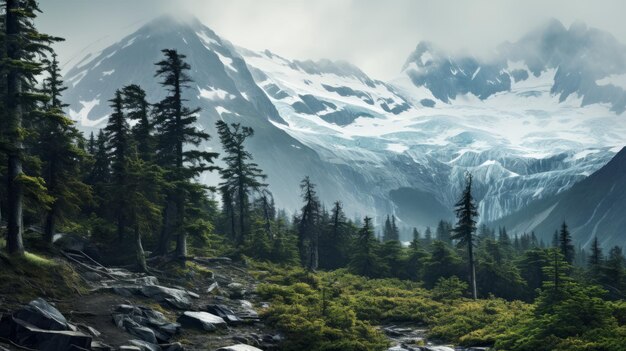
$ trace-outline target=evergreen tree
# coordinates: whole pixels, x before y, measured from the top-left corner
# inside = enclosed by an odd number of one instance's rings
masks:
[[[465,189],[461,197],[455,206],[455,212],[458,219],[452,239],[459,240],[459,245],[467,247],[469,263],[470,286],[472,290],[472,297],[477,300],[476,272],[474,254],[476,223],[475,219],[478,215],[478,212],[472,196],[472,175],[467,173],[466,185]]]
[[[400,236],[399,229],[396,223],[396,219],[395,215],[392,215],[391,218],[392,219],[391,224],[391,240],[399,241],[400,240]]]
[[[426,260],[423,272],[424,285],[428,288],[433,288],[440,278],[448,278],[460,275],[461,271],[461,259],[455,251],[451,249],[449,245],[437,240],[432,242],[431,256]]]
[[[66,222],[71,214],[78,213],[82,204],[88,202],[91,196],[91,189],[83,181],[81,165],[86,157],[85,151],[78,145],[81,135],[74,125],[74,122],[63,113],[62,109],[67,106],[61,102],[61,93],[66,89],[62,84],[58,62],[54,53],[51,60],[45,60],[46,70],[46,76],[42,93],[47,97],[47,101],[43,104],[42,112],[39,116],[36,139],[35,152],[42,162],[42,176],[46,183],[47,193],[50,197],[50,203],[45,212],[44,229],[44,241],[51,245],[56,229],[57,222]]]
[[[424,234],[424,242],[426,247],[429,247],[432,243],[432,232],[430,227],[427,227]]]
[[[363,226],[358,232],[352,257],[349,266],[350,270],[355,274],[372,278],[381,276],[382,270],[380,259],[377,254],[378,248],[378,242],[374,236],[371,223],[371,218],[365,216]]]
[[[144,161],[140,156],[135,146],[127,160],[125,181],[123,190],[125,195],[125,209],[129,227],[133,229],[134,237],[136,262],[139,269],[144,272],[148,272],[142,241],[142,236],[147,233],[151,233],[157,229],[157,224],[161,214],[161,210],[160,203],[162,202],[163,170],[155,164]]]
[[[614,299],[622,299],[626,298],[626,261],[620,247],[614,246],[609,252],[602,268],[600,279],[600,281],[605,288],[609,291],[609,296]]]
[[[563,223],[558,237],[558,243],[561,253],[568,264],[573,264],[575,256],[575,249],[572,243],[572,238],[567,225],[564,221]]]
[[[413,239],[409,245],[409,249],[408,256],[406,260],[405,266],[406,278],[416,281],[420,280],[422,277],[425,261],[428,256],[427,252],[422,248],[420,241],[420,237],[419,233],[416,228],[413,228]]]
[[[156,105],[155,124],[157,143],[157,162],[166,172],[166,181],[172,185],[166,196],[166,203],[162,216],[163,220],[161,236],[155,254],[163,254],[167,253],[171,236],[175,233],[177,238],[176,253],[178,257],[184,258],[187,254],[187,244],[185,228],[185,206],[192,180],[203,172],[216,169],[211,165],[217,153],[201,151],[188,146],[198,146],[203,142],[209,139],[209,135],[195,127],[197,119],[196,115],[201,109],[192,109],[184,105],[186,101],[183,97],[183,90],[189,87],[192,80],[188,73],[191,67],[184,61],[185,56],[172,49],[164,49],[165,59],[156,63],[158,68],[155,76],[162,78],[160,84],[167,89],[167,96]]]
[[[300,186],[304,203],[298,222],[298,245],[303,266],[310,271],[315,271],[318,266],[319,225],[320,213],[320,203],[315,190],[315,184],[313,184],[307,175],[302,181]]]
[[[22,169],[22,164],[25,157],[24,142],[24,117],[29,115],[36,106],[35,102],[46,98],[40,94],[36,94],[36,77],[44,70],[39,58],[51,51],[49,45],[61,39],[38,32],[34,23],[39,11],[37,1],[4,0],[3,53],[0,64],[2,68],[2,94],[3,106],[0,118],[2,126],[1,149],[6,156],[7,168],[7,251],[11,254],[23,255],[24,251],[22,238],[23,226],[23,200],[25,187],[32,186],[43,190],[43,182],[36,178],[25,174]]]
[[[436,239],[450,245],[452,244],[452,230],[451,226],[448,222],[441,220],[440,220],[437,227],[436,232]]]
[[[592,243],[591,249],[591,253],[588,260],[588,265],[589,269],[594,270],[595,270],[601,265],[603,261],[603,257],[602,250],[599,244],[599,242],[597,236],[594,236]]]
[[[320,267],[326,269],[336,269],[347,266],[349,259],[348,254],[351,246],[349,228],[341,203],[337,200],[334,204],[330,214],[330,220],[326,228],[322,232],[319,245]]]
[[[131,134],[136,145],[137,151],[140,158],[145,161],[152,161],[155,151],[155,142],[153,134],[154,127],[149,118],[150,106],[146,99],[146,92],[139,86],[134,84],[126,86],[122,89],[123,105],[128,121],[134,121],[135,123],[131,130]]]
[[[104,183],[108,182],[110,178],[110,161],[107,152],[107,140],[104,130],[99,130],[97,138],[95,142],[95,153],[93,154],[94,160],[93,166],[87,178],[87,183],[93,186]]]
[[[95,155],[97,149],[96,140],[93,132],[94,131],[90,132],[90,135],[87,146],[87,151],[91,156]]]
[[[387,215],[384,225],[383,230],[382,241],[387,241],[392,240],[393,232],[392,234],[393,230],[390,217],[391,216]]]
[[[123,103],[121,90],[117,90],[113,99],[110,100],[113,111],[108,120],[107,126],[104,129],[105,135],[107,139],[107,154],[111,164],[111,182],[109,187],[109,191],[111,198],[111,203],[114,209],[114,215],[117,228],[117,236],[119,241],[123,240],[125,231],[126,221],[126,196],[125,192],[127,172],[127,158],[129,154],[130,138],[129,133],[130,129],[123,111]]]
[[[222,159],[226,166],[220,170],[220,174],[223,180],[220,184],[220,188],[223,193],[229,193],[225,196],[232,203],[233,199],[237,206],[239,219],[239,234],[232,233],[238,246],[245,242],[246,230],[246,217],[249,211],[249,196],[251,191],[257,190],[267,185],[262,182],[266,177],[256,163],[252,162],[252,156],[249,152],[245,150],[244,143],[246,139],[254,134],[252,128],[242,126],[238,123],[234,123],[229,127],[223,120],[216,123],[218,133],[225,153]],[[234,215],[234,210],[230,212]]]

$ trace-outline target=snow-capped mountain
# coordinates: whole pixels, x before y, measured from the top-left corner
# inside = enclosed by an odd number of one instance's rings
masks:
[[[516,42],[502,45],[493,61],[487,62],[468,56],[455,56],[436,49],[433,44],[420,43],[397,78],[387,83],[374,79],[347,62],[290,60],[268,51],[256,52],[234,46],[196,20],[182,22],[167,16],[153,21],[104,51],[87,57],[68,72],[65,79],[70,88],[65,97],[71,108],[70,114],[86,128],[102,126],[109,112],[107,101],[116,89],[130,83],[140,84],[147,90],[150,101],[157,101],[163,94],[154,75],[154,63],[160,59],[160,48],[175,48],[185,54],[193,69],[194,87],[187,92],[190,103],[202,107],[199,123],[213,133],[214,121],[219,118],[253,127],[256,133],[248,146],[269,177],[269,183],[279,206],[295,210],[299,205],[298,181],[307,174],[319,185],[320,196],[326,203],[342,200],[349,214],[382,216],[395,212],[404,227],[434,225],[440,218],[452,218],[451,208],[463,185],[464,172],[474,173],[482,220],[492,221],[522,208],[533,201],[560,193],[606,164],[625,142],[626,123],[621,115],[620,95],[624,91],[613,83],[625,72],[617,63],[603,70],[589,66],[597,55],[605,55],[604,62],[622,62],[623,46],[612,42],[607,34],[575,24],[568,31],[552,22]],[[533,46],[542,47],[557,41],[559,49],[548,52],[530,51]],[[577,83],[569,77],[576,63],[583,73]],[[572,56],[589,51],[589,62]],[[215,139],[205,146],[220,150]],[[604,45],[588,43],[604,37]],[[217,182],[214,175],[203,180],[210,183]]]
[[[623,234],[623,229],[626,224],[626,217],[622,214],[626,204],[626,148],[620,151],[610,162],[594,173],[577,184],[553,197],[546,198],[533,202],[530,206],[497,221],[494,225],[505,226],[514,232],[521,233],[535,231],[540,234],[547,243],[551,238],[551,233],[565,221],[568,225],[574,239],[579,243],[582,248],[589,248],[594,238],[597,237],[602,247],[611,247],[617,245],[623,247],[626,243],[626,238]]]

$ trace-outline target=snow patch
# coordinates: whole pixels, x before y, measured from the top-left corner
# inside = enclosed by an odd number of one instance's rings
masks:
[[[99,105],[100,101],[99,99],[94,99],[90,101],[80,101],[82,108],[77,112],[70,108],[69,113],[71,119],[78,122],[81,125],[85,127],[94,127],[100,124],[108,119],[108,115],[95,120],[88,119],[88,116],[92,109],[98,105]]]
[[[210,89],[205,89],[198,87],[200,97],[211,100],[230,100],[235,99],[235,95],[232,94],[224,90],[220,89],[208,88]]]
[[[610,75],[606,77],[596,81],[596,82],[599,86],[612,85],[623,89],[626,90],[626,74],[613,74],[615,75]]]
[[[102,76],[108,76],[112,75],[115,71],[115,69],[114,69],[107,71],[103,71],[102,74]]]
[[[392,144],[387,144],[387,150],[397,153],[402,153],[409,149],[406,145],[395,143],[390,143]]]

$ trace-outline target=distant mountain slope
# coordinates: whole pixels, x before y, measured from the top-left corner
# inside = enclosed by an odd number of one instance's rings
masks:
[[[158,101],[164,94],[154,75],[154,63],[161,59],[161,48],[175,48],[187,56],[195,83],[186,93],[190,105],[202,107],[197,127],[206,129],[215,137],[202,147],[220,151],[213,124],[219,119],[251,126],[256,133],[247,146],[266,173],[278,206],[292,210],[300,206],[298,182],[308,174],[319,187],[319,195],[326,204],[341,199],[350,217],[369,215],[378,220],[393,212],[399,217],[399,225],[404,228],[434,226],[441,218],[453,218],[451,209],[461,190],[465,172],[473,172],[481,219],[489,222],[515,212],[537,200],[559,194],[606,164],[625,143],[626,120],[604,104],[581,105],[585,97],[570,93],[564,100],[553,90],[561,68],[549,61],[529,58],[514,62],[497,61],[490,66],[475,59],[454,58],[428,44],[420,44],[397,79],[386,83],[372,78],[350,63],[330,60],[301,61],[284,58],[268,51],[256,52],[236,47],[196,20],[184,21],[165,16],[154,20],[107,49],[87,56],[67,73],[65,100],[70,104],[69,113],[86,131],[103,126],[110,111],[107,101],[116,89],[131,83],[139,84],[146,89],[150,101]],[[544,26],[528,38],[542,38],[552,32],[552,26]],[[588,47],[588,43],[572,41],[576,55]],[[219,181],[216,174],[208,174],[201,180],[212,185]],[[411,70],[422,72],[422,81],[414,81]],[[510,47],[499,49],[514,58],[517,53]],[[619,48],[612,59],[619,58]]]
[[[607,103],[613,112],[622,113],[626,108],[626,87],[623,83],[626,75],[626,46],[620,43],[610,34],[587,26],[579,22],[572,24],[568,30],[558,20],[552,20],[544,25],[530,32],[515,42],[507,42],[499,46],[494,55],[488,59],[481,59],[468,55],[452,55],[436,48],[434,44],[427,42],[421,42],[407,60],[402,71],[416,87],[426,87],[438,101],[448,103],[463,95],[471,94],[483,100],[499,93],[511,91],[514,84],[523,82],[533,77],[539,77],[553,69],[550,93],[558,96],[560,102],[565,101],[571,94],[580,98],[580,106],[598,103]]]
[[[553,232],[558,229],[564,221],[568,224],[575,240],[585,247],[589,246],[593,238],[597,236],[601,244],[606,247],[615,245],[626,246],[626,216],[624,212],[626,208],[626,148],[624,148],[606,165],[591,175],[560,194],[530,204],[525,208],[494,223],[498,226],[506,226],[510,232],[520,233],[534,231],[546,240],[550,239]]]

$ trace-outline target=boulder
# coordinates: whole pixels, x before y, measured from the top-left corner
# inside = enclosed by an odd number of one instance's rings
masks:
[[[111,346],[106,344],[99,341],[92,341],[90,347],[91,347],[90,350],[95,351],[112,351],[113,349]]]
[[[129,342],[131,345],[139,347],[142,351],[162,351],[162,347],[157,344],[150,343],[142,340],[130,340]]]
[[[70,325],[66,319],[57,309],[41,298],[37,298],[13,313],[15,318],[28,323],[36,327],[46,330],[69,330],[76,331],[76,327]]]
[[[146,307],[123,304],[117,306],[112,315],[114,322],[119,328],[124,329],[143,340],[151,343],[164,342],[169,342],[172,337],[180,331],[180,324],[168,321],[162,313]]]
[[[18,345],[43,351],[69,350],[73,349],[77,350],[90,348],[92,340],[91,336],[72,330],[46,330],[12,316],[3,316],[2,320],[0,321],[3,337],[9,339]],[[8,335],[5,334],[8,329]]]
[[[234,345],[220,348],[216,351],[262,351],[262,350],[253,346],[248,345],[244,344],[238,344]]]
[[[224,319],[220,317],[207,312],[200,312],[186,311],[179,317],[178,321],[184,326],[203,329],[207,331],[213,331],[219,328],[226,328],[227,325]]]
[[[224,319],[228,324],[233,325],[241,324],[242,320],[236,316],[234,311],[224,305],[218,304],[207,305],[206,311],[210,313],[218,316]]]
[[[141,293],[145,296],[156,300],[159,302],[166,302],[176,308],[181,309],[188,309],[191,305],[190,296],[187,291],[178,289],[170,288],[162,286],[156,285],[147,285],[140,288]]]

